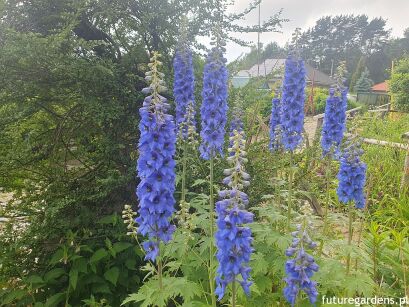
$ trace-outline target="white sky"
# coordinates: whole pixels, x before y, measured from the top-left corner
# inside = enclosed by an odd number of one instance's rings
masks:
[[[387,20],[387,27],[392,29],[392,36],[397,37],[403,36],[403,30],[409,27],[409,0],[263,0],[261,6],[261,21],[265,20],[283,7],[282,17],[291,20],[283,24],[282,33],[262,33],[260,40],[264,45],[272,41],[276,41],[282,46],[291,39],[291,35],[296,27],[300,27],[303,31],[310,27],[314,26],[315,22],[321,17],[327,15],[352,14],[365,14],[370,17],[382,17]],[[249,48],[239,46],[233,43],[228,43],[227,48],[226,56],[229,62],[233,60],[242,54],[248,52]],[[248,6],[251,0],[236,0],[234,5],[228,8],[228,12],[239,12]],[[257,24],[258,20],[258,10],[256,9],[247,16],[246,20],[241,21],[243,25],[248,24]],[[257,42],[257,32],[250,34],[236,34],[236,36],[247,41]]]

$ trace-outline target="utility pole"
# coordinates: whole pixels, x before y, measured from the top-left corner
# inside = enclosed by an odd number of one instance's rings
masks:
[[[261,0],[258,7],[258,32],[257,49],[257,62],[258,68],[257,77],[259,77],[260,73],[260,41],[261,23],[261,16],[260,18],[261,12]]]
[[[332,58],[331,63],[331,79],[333,76],[333,71],[334,61]]]

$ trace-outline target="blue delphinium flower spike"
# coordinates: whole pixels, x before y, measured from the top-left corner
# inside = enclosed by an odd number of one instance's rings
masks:
[[[304,119],[305,86],[306,82],[305,77],[306,73],[303,60],[298,58],[295,52],[290,52],[285,63],[285,72],[284,76],[281,101],[282,105],[281,121],[282,135],[282,143],[286,151],[294,151],[296,147],[300,145],[302,138]]]
[[[199,148],[202,158],[206,160],[210,159],[218,154],[222,155],[228,106],[227,104],[228,90],[227,86],[228,74],[226,66],[226,60],[223,56],[224,48],[224,42],[218,40],[216,46],[212,48],[207,57],[204,69],[201,112],[201,130],[200,134],[202,142]]]
[[[311,255],[307,253],[306,249],[313,249],[318,245],[311,240],[307,232],[306,226],[297,225],[297,230],[292,233],[293,239],[291,246],[286,251],[286,256],[290,257],[285,266],[286,277],[284,280],[287,284],[283,291],[286,299],[292,306],[295,306],[296,301],[300,291],[305,292],[308,296],[311,304],[315,304],[318,294],[317,287],[317,283],[311,279],[314,273],[318,271],[319,268],[314,259]]]
[[[364,188],[366,177],[366,164],[360,160],[360,157],[363,153],[363,151],[357,143],[348,141],[346,144],[347,146],[342,155],[340,161],[340,167],[338,175],[339,185],[338,184],[337,194],[340,202],[346,204],[352,200],[355,204],[356,208],[361,209],[365,207],[365,199]]]
[[[339,147],[343,138],[346,125],[347,95],[348,89],[344,84],[345,64],[343,62],[337,69],[337,83],[336,87],[329,90],[329,96],[326,102],[324,121],[322,131],[321,145],[324,156],[333,152],[337,158],[339,155]]]
[[[244,133],[241,129],[242,123],[233,120],[233,125],[237,125],[238,129],[233,129],[233,134],[230,138],[231,144],[229,150],[230,154],[228,158],[228,162],[232,167],[223,172],[227,176],[222,182],[229,187],[227,190],[223,190],[218,194],[221,200],[216,203],[217,223],[217,231],[215,235],[217,250],[217,257],[219,264],[217,271],[216,282],[217,286],[216,290],[219,300],[223,298],[227,285],[231,283],[236,282],[241,285],[245,293],[249,294],[249,288],[251,284],[249,280],[250,269],[248,265],[253,250],[251,246],[252,242],[251,231],[249,227],[243,226],[253,221],[253,215],[244,209],[248,203],[248,196],[242,191],[244,187],[248,186],[250,177],[244,170],[244,163],[247,161],[244,149],[245,144]]]
[[[173,195],[175,188],[175,163],[174,159],[176,138],[173,116],[167,114],[168,105],[165,98],[158,93],[166,89],[162,80],[163,74],[157,70],[161,64],[159,60],[159,54],[155,52],[151,59],[150,70],[146,75],[146,80],[151,84],[143,92],[152,94],[146,97],[140,110],[141,119],[139,125],[140,132],[139,149],[139,156],[137,164],[137,170],[140,181],[136,191],[139,202],[138,217],[134,220],[139,224],[138,232],[148,236],[148,240],[142,244],[146,254],[145,259],[155,261],[158,254],[160,241],[167,242],[171,240],[175,227],[169,223],[173,213],[175,200]]]
[[[279,97],[278,96],[278,91],[276,91],[275,96],[272,100],[272,106],[270,122],[270,140],[269,147],[271,151],[275,151],[279,149],[280,148],[281,128],[281,101]]]
[[[182,41],[175,54],[173,65],[174,69],[174,93],[176,109],[176,123],[178,131],[183,139],[188,138],[188,120],[194,121],[190,123],[191,127],[195,128],[196,124],[194,119],[195,115],[194,88],[194,76],[191,51],[185,42]],[[194,114],[190,114],[189,120],[187,117],[187,109],[190,105]]]

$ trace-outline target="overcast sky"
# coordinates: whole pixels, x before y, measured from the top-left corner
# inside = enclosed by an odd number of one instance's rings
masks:
[[[392,36],[399,37],[403,36],[404,29],[409,27],[409,0],[263,0],[261,6],[261,21],[265,20],[279,10],[283,9],[282,17],[291,20],[283,24],[282,33],[261,33],[261,42],[266,44],[272,41],[276,41],[282,46],[291,39],[291,35],[296,27],[300,27],[303,31],[315,24],[316,20],[325,15],[350,14],[365,14],[371,17],[382,17],[387,19],[387,27],[392,29]],[[227,51],[226,56],[229,62],[233,60],[242,54],[248,52],[249,48],[242,47],[230,42],[227,46]],[[234,6],[227,8],[231,12],[239,12],[248,6],[251,0],[236,0]],[[249,14],[242,24],[257,24],[258,18],[258,11],[256,10]],[[250,34],[236,34],[236,36],[249,41],[257,42],[257,32]]]

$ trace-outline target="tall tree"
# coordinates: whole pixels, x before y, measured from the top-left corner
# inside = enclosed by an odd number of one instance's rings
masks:
[[[366,67],[365,65],[366,63],[366,58],[365,56],[361,56],[361,57],[351,78],[350,85],[350,90],[354,90],[355,84],[356,86],[357,81]]]
[[[321,70],[327,73],[331,73],[331,67],[338,64],[341,60],[347,60],[347,71],[355,71],[357,64],[362,56],[369,58],[374,54],[382,50],[389,36],[389,30],[385,29],[386,21],[381,18],[375,18],[370,21],[366,15],[339,15],[337,16],[326,16],[321,18],[317,21],[315,26],[302,33],[299,42],[304,58],[315,61]]]
[[[369,77],[369,72],[368,68],[365,67],[364,71],[361,74],[361,75],[357,81],[355,87],[355,91],[358,92],[368,92],[370,91],[373,84],[373,82]]]

